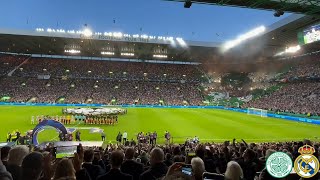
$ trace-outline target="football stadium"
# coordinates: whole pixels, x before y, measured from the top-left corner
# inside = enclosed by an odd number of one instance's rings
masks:
[[[0,118],[1,122],[0,141],[1,154],[0,169],[0,179],[11,180],[75,180],[131,179],[136,180],[171,179],[258,180],[281,179],[319,179],[320,121],[320,7],[319,1],[263,0],[252,1],[224,0],[142,0],[134,2],[129,0],[90,3],[80,0],[78,5],[59,0],[55,2],[33,0],[29,3],[1,2],[5,8],[0,17]]]

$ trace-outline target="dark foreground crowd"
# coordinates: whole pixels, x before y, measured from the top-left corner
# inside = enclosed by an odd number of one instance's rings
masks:
[[[306,144],[312,145],[316,151],[314,154],[319,159],[319,144],[311,142],[307,140],[299,142],[267,143],[252,143],[248,144],[243,140],[238,144],[234,138],[233,142],[227,141],[221,144],[213,143],[200,144],[188,143],[177,145],[161,145],[139,144],[134,146],[114,145],[109,145],[104,149],[100,147],[83,147],[79,145],[78,149],[73,158],[56,159],[54,155],[53,147],[49,146],[42,150],[25,146],[5,147],[1,148],[0,175],[0,180],[47,180],[51,179],[58,180],[98,180],[113,179],[117,180],[128,179],[128,180],[179,179],[201,180],[205,172],[216,173],[211,175],[216,179],[238,180],[243,179],[248,180],[259,179],[263,180],[267,179],[276,179],[269,175],[265,168],[265,163],[268,156],[277,151],[281,151],[287,153],[293,160],[299,155],[298,148]],[[291,174],[286,179],[301,179],[297,174]],[[185,167],[191,167],[190,174],[186,171]],[[319,179],[318,174],[310,179]]]

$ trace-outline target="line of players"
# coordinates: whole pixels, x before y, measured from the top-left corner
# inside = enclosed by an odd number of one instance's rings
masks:
[[[89,117],[91,116],[87,117],[84,121],[84,124],[100,124],[111,125],[118,124],[118,116],[114,115],[110,116],[95,116]]]
[[[83,122],[85,124],[96,124],[113,125],[118,123],[118,116],[114,115],[102,116],[98,116],[86,115],[88,116],[80,115],[76,115],[58,116],[59,115],[53,116],[48,116],[40,115],[42,116],[37,115],[39,116],[32,116],[31,119],[31,124],[35,124],[36,122],[40,123],[44,120],[55,120],[63,124],[79,124]]]
[[[37,116],[32,116],[31,119],[31,124],[40,123],[44,120],[54,120],[58,121],[63,124],[75,124],[75,116],[71,115],[73,116],[67,115],[69,116],[58,116],[60,115],[52,116],[39,115]]]

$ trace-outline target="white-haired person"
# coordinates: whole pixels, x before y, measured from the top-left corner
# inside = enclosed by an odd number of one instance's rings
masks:
[[[239,164],[235,161],[232,161],[228,162],[225,174],[224,175],[225,179],[228,180],[239,180],[243,179],[243,173],[242,169]]]
[[[22,179],[22,170],[21,166],[24,158],[29,154],[29,149],[27,146],[23,145],[19,145],[13,148],[9,151],[8,160],[7,170],[10,172],[14,180],[18,179],[16,180]]]
[[[193,159],[192,157],[191,163],[193,174],[195,180],[202,180],[202,176],[205,171],[205,167],[204,163],[202,159],[198,157],[194,157]]]

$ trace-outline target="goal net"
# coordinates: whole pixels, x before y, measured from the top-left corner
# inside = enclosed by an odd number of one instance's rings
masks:
[[[260,109],[254,108],[248,108],[247,110],[247,114],[250,115],[255,115],[263,117],[267,117],[267,110]]]

